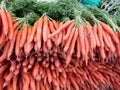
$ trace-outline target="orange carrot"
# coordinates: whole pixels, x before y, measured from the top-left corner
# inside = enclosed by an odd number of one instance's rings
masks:
[[[18,76],[15,75],[12,80],[13,80],[12,87],[13,85],[13,90],[18,90],[17,86],[18,88],[17,84],[18,80]]]
[[[6,13],[7,18],[8,22],[9,27],[8,25],[9,31],[9,39],[11,40],[12,39],[14,34],[14,30],[12,20],[13,20],[11,14],[8,12],[6,12]]]
[[[48,17],[46,16],[44,16],[43,21],[44,19],[43,30],[43,41],[46,42],[48,38]]]
[[[37,80],[36,83],[36,90],[40,90],[40,81]]]
[[[56,41],[57,47],[62,41],[62,32],[60,32],[58,36],[57,43]],[[59,26],[60,27],[64,24],[62,23],[60,23]]]
[[[16,19],[12,19],[13,24],[17,22],[17,20]]]
[[[38,21],[36,21],[33,26],[31,32],[31,33],[29,37],[28,42],[32,42],[36,33],[37,29],[37,27]]]
[[[84,33],[84,29],[83,25],[79,24],[78,29],[79,36],[78,37],[80,41],[80,45],[81,53],[84,58],[85,55],[85,43],[84,39],[85,37]]]
[[[9,67],[9,63],[5,63],[7,64],[2,65],[2,67],[0,67],[0,75],[2,75],[5,70]]]
[[[52,46],[52,43],[50,38],[49,40],[46,41],[48,42],[46,42],[48,50],[51,50]],[[47,30],[48,28],[48,36],[50,33],[49,27],[48,26]]]
[[[106,57],[105,53],[104,48],[99,48],[102,61],[103,64],[104,62],[104,60]]]
[[[71,21],[67,21],[64,25],[63,23],[63,26],[58,28],[55,32],[48,36],[50,37],[47,38],[51,38],[59,33],[66,28],[71,24]]]
[[[97,25],[96,24],[93,26],[93,30],[96,42],[96,46],[99,47],[100,46],[100,42],[99,41],[97,31],[98,33],[97,29]]]
[[[64,35],[63,40],[67,40],[69,37],[72,29],[75,25],[75,23],[71,23],[69,27],[67,28],[67,32],[65,36]]]
[[[71,32],[70,36],[66,42],[64,48],[64,52],[66,52],[69,48],[71,42],[75,32],[75,28],[74,26]]]
[[[40,63],[36,62],[33,69],[32,74],[34,78],[36,77],[39,72],[39,64]]]
[[[13,52],[15,44],[16,37],[18,32],[18,31],[17,29],[14,33],[14,35],[12,40],[10,44],[10,47],[8,51],[8,59],[9,59]]]
[[[36,90],[35,81],[31,75],[29,75],[30,79],[30,87],[32,90]]]
[[[120,43],[119,42],[118,38],[116,36],[111,27],[103,22],[100,22],[100,24],[107,33],[110,34],[110,35],[116,44]]]
[[[10,44],[10,42],[6,42],[8,43],[5,45],[3,54],[0,56],[0,62],[4,61],[7,57],[8,52]]]
[[[16,30],[19,25],[19,22],[17,22],[13,24],[13,29]]]
[[[20,45],[21,35],[22,33],[20,29],[17,34],[16,41],[15,49],[15,53],[17,57],[20,56],[21,56]]]
[[[100,24],[98,24],[97,29],[98,36],[100,43],[100,47],[103,48],[104,46],[103,37],[102,32],[103,32],[102,28]]]
[[[52,22],[56,30],[57,30],[59,26],[57,22],[54,20],[52,20]]]
[[[76,29],[71,43],[69,50],[68,49],[68,53],[71,54],[67,56],[66,60],[66,64],[67,66],[70,62],[72,53],[73,53],[76,41],[78,37],[78,31]]]
[[[13,77],[14,73],[13,72],[9,72],[9,73],[5,79],[6,81],[10,81]]]
[[[2,20],[3,30],[4,34],[7,35],[8,33],[8,21],[6,13],[4,10],[0,9],[0,15]]]
[[[51,83],[52,81],[52,77],[51,72],[49,68],[48,67],[46,72],[48,77],[48,82]]]
[[[21,34],[22,32],[21,37],[20,43],[20,47],[21,49],[24,45],[26,41],[27,37],[27,31],[28,33],[27,24],[25,23],[23,23],[22,29]]]
[[[2,32],[1,31],[2,35],[0,37],[0,48],[2,48],[5,44],[6,40],[4,39],[6,39],[6,35]]]

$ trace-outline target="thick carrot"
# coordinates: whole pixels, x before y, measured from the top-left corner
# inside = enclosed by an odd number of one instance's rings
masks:
[[[64,52],[67,52],[68,48],[69,50],[70,44],[71,42],[75,32],[75,28],[74,26],[71,32],[70,36],[66,42],[64,48]]]
[[[28,34],[27,24],[25,23],[23,23],[21,34],[20,44],[20,48],[22,48],[24,45],[27,39],[27,32]]]
[[[102,58],[102,63],[104,63],[104,60],[106,57],[105,53],[104,48],[99,48],[100,52],[101,60]]]
[[[48,39],[46,43],[47,45],[48,50],[51,50],[52,46],[52,42],[51,39]],[[48,37],[50,35],[50,31],[48,26],[47,30],[48,28]]]
[[[18,30],[15,30],[13,39],[12,40],[10,44],[10,47],[8,51],[8,59],[9,59],[13,52],[15,44],[16,37],[18,32]]]
[[[35,78],[39,72],[39,63],[37,61],[34,65],[34,67],[32,73],[33,77]]]
[[[18,76],[15,75],[12,80],[13,81],[12,86],[13,86],[13,90],[18,90],[17,81],[18,83]]]
[[[50,37],[47,38],[51,38],[59,33],[66,28],[71,24],[71,21],[67,21],[67,22],[63,24],[63,26],[58,28],[55,32],[48,36]]]
[[[61,45],[62,40],[62,36],[63,38],[62,33],[61,31],[58,36],[57,43],[56,41],[57,47],[60,43]],[[60,27],[64,24],[62,23],[60,23],[59,26]]]
[[[0,62],[4,61],[7,57],[8,52],[10,44],[10,42],[6,42],[8,43],[5,45],[3,54],[0,56]]]
[[[20,23],[18,22],[17,22],[13,24],[13,29],[16,30]]]
[[[111,27],[103,22],[100,22],[100,24],[107,33],[110,34],[110,35],[116,44],[120,43],[119,42],[118,38],[116,36]]]
[[[100,24],[98,24],[97,28],[97,32],[100,43],[100,47],[103,48],[104,46],[103,37],[102,32],[103,32],[102,28]]]
[[[92,28],[91,24],[87,21],[86,22],[87,27],[86,30],[88,35],[90,47],[92,51],[93,51],[93,50],[96,46],[95,47],[96,44],[94,36],[92,29]]]
[[[6,81],[10,81],[13,77],[14,73],[13,72],[9,72],[9,73],[5,79]]]
[[[79,36],[78,37],[80,41],[80,45],[81,53],[84,58],[85,55],[85,42],[84,38],[85,38],[84,32],[84,28],[83,25],[79,24],[78,29]]]
[[[48,38],[48,17],[46,16],[44,16],[43,21],[44,19],[43,30],[43,41],[46,42]]]
[[[51,83],[52,81],[52,77],[51,72],[49,68],[48,67],[46,72],[48,77],[48,82]]]
[[[31,33],[29,37],[28,42],[32,42],[36,33],[37,29],[37,27],[38,21],[36,21],[33,26],[31,32]]]
[[[3,30],[4,34],[7,35],[8,33],[8,21],[6,13],[4,10],[0,9],[0,15],[2,20]]]
[[[11,14],[8,12],[6,12],[6,13],[7,18],[8,22],[9,27],[8,25],[9,31],[9,39],[11,40],[12,39],[14,34],[14,30],[12,20],[13,20]]]
[[[20,56],[21,56],[20,45],[21,35],[22,33],[20,29],[17,34],[16,41],[15,49],[15,53],[17,57]]]
[[[69,37],[72,29],[75,25],[74,21],[73,24],[72,22],[68,28],[67,27],[67,32],[63,38],[63,40],[67,40]]]
[[[5,45],[6,39],[6,34],[5,36],[4,32],[1,32],[2,35],[0,37],[0,48],[1,48]]]
[[[35,82],[34,78],[30,75],[29,74],[30,80],[30,87],[32,90],[36,90]]]
[[[93,30],[96,42],[96,46],[99,47],[100,45],[100,40],[99,42],[97,31],[98,33],[97,29],[98,31],[96,23],[93,27]]]
[[[38,51],[40,51],[42,39],[42,35],[43,25],[43,18],[39,18],[37,27],[36,38],[37,42],[36,40]]]

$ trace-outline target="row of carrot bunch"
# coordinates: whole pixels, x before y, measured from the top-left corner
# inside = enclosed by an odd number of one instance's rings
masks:
[[[66,90],[64,89],[73,90],[78,90],[82,89],[87,90],[98,90],[101,88],[106,88],[110,87],[114,89],[119,89],[120,85],[119,83],[120,71],[119,65],[120,63],[119,57],[120,57],[120,32],[114,32],[110,26],[101,21],[93,25],[91,25],[89,21],[85,21],[81,23],[78,19],[74,20],[67,20],[63,22],[59,22],[55,20],[52,20],[48,15],[44,15],[38,19],[34,22],[33,26],[30,27],[27,22],[21,23],[14,18],[12,16],[10,13],[4,10],[0,9],[0,78],[0,90]]]

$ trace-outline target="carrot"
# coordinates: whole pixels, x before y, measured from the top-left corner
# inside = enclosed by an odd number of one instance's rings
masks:
[[[36,38],[37,42],[36,40],[37,46],[38,51],[40,51],[42,39],[42,35],[43,25],[43,18],[39,18],[37,27]]]
[[[17,62],[16,61],[12,61],[10,69],[11,72],[14,72],[16,70],[16,66]]]
[[[75,28],[74,26],[71,32],[70,36],[66,42],[64,48],[64,52],[65,52],[69,49],[70,45],[71,42],[75,32]]]
[[[66,33],[66,30],[63,30],[62,33],[63,39]],[[62,48],[65,44],[66,40],[62,40]]]
[[[96,23],[93,27],[93,30],[96,42],[96,46],[99,47],[100,45],[100,40],[99,42],[97,31],[98,33],[97,29],[98,31]]]
[[[39,64],[40,63],[36,62],[33,69],[32,74],[35,79],[36,76],[39,72]]]
[[[38,21],[36,21],[33,26],[31,32],[31,33],[29,37],[28,42],[32,42],[36,33],[37,29],[37,27]]]
[[[85,43],[84,39],[85,37],[84,33],[84,29],[83,25],[79,24],[78,29],[79,36],[78,37],[80,41],[80,45],[81,53],[84,58],[85,55]]]
[[[4,10],[0,9],[0,15],[2,20],[3,30],[4,34],[7,35],[8,33],[8,21],[6,13]]]
[[[113,54],[115,52],[115,48],[112,40],[109,34],[107,33],[105,33],[107,38],[109,42],[110,48],[110,50]]]
[[[51,83],[52,81],[52,77],[51,72],[49,68],[48,67],[46,72],[48,77],[48,82]]]
[[[46,42],[48,38],[48,17],[46,16],[44,16],[43,21],[44,19],[43,30],[43,41]]]
[[[11,83],[9,85],[8,83],[7,90],[13,90],[13,87]]]
[[[93,52],[93,50],[96,46],[96,43],[94,38],[94,34],[93,33],[91,24],[87,21],[86,22],[87,28],[86,29],[89,39],[90,48]]]
[[[13,72],[9,72],[9,73],[5,79],[6,81],[10,81],[13,77],[14,73]]]
[[[12,19],[12,22],[13,24],[17,22],[17,20],[16,19]]]
[[[33,56],[32,55],[29,59],[29,63],[32,65],[33,65],[35,61],[35,57]]]
[[[40,90],[40,81],[37,80],[36,83],[36,90]]]
[[[119,48],[120,44],[120,41],[119,44],[117,44],[115,45],[117,53],[117,56],[120,57],[120,46]],[[115,34],[116,34],[117,38],[119,38],[117,31]]]
[[[116,44],[120,43],[119,42],[118,38],[116,36],[111,27],[103,22],[100,22],[100,24],[107,33],[110,34],[110,35]]]
[[[55,20],[52,20],[53,26],[56,28],[54,29],[58,29],[59,25],[58,24]]]
[[[12,20],[13,20],[11,14],[8,12],[6,12],[6,14],[8,21],[8,23],[9,27],[8,25],[9,31],[9,39],[11,40],[12,39],[14,34],[14,30]]]
[[[13,28],[15,31],[18,27],[20,23],[18,22],[17,22],[13,24]]]
[[[104,46],[103,37],[102,32],[103,32],[102,28],[100,24],[98,24],[97,29],[98,36],[100,43],[100,47],[103,48]]]
[[[27,58],[23,61],[22,66],[24,67],[28,65],[28,59]]]
[[[22,32],[21,37],[20,43],[20,47],[21,49],[24,45],[26,41],[27,37],[28,29],[27,28],[27,24],[25,23],[23,23],[22,29],[21,34]]]
[[[0,62],[4,61],[7,57],[8,52],[10,44],[10,42],[6,42],[8,43],[5,45],[3,54],[0,56]]]
[[[6,41],[5,38],[6,40],[6,36],[2,31],[2,35],[0,37],[0,48],[1,48],[5,45]]]
[[[2,67],[0,67],[0,75],[2,75],[5,70],[9,67],[9,63],[5,63],[7,64],[2,65]]]
[[[30,86],[31,90],[36,90],[35,81],[31,75],[29,75],[30,79]]]
[[[43,81],[40,81],[40,90],[45,90],[45,85],[44,87]]]
[[[70,62],[72,53],[73,53],[75,46],[76,41],[78,37],[78,31],[76,29],[71,43],[69,50],[68,49],[68,53],[70,54],[70,56],[68,55],[66,59],[66,64],[68,65]]]
[[[46,44],[47,42],[47,46],[48,50],[51,50],[52,46],[52,42],[50,38],[49,40],[47,40]],[[47,30],[48,28],[48,36],[50,33],[49,27],[48,26]]]
[[[104,62],[104,60],[106,57],[105,53],[104,48],[99,48],[102,61],[103,64]]]
[[[13,39],[12,40],[10,44],[10,45],[8,52],[8,56],[7,54],[8,59],[10,59],[10,57],[12,54],[14,49],[16,37],[18,32],[18,31],[17,29],[14,33]]]
[[[47,38],[51,38],[59,33],[66,28],[71,24],[71,21],[67,21],[64,25],[63,23],[63,26],[59,27],[55,32],[48,36],[50,37]]]
[[[18,88],[17,84],[18,80],[18,76],[14,76],[12,80],[13,81],[12,86],[13,86],[13,90],[18,90],[17,86]]]
[[[67,40],[69,37],[72,29],[75,25],[75,23],[71,23],[69,27],[67,28],[67,32],[63,38],[63,40]]]
[[[81,55],[80,42],[79,38],[79,34],[78,32],[77,44],[77,54],[76,55],[78,59],[79,59]]]

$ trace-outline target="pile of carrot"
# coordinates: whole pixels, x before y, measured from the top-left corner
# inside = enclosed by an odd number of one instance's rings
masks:
[[[91,25],[89,21],[85,21],[86,26],[80,24],[76,28],[76,23],[71,21],[62,22],[58,22],[54,20],[49,20],[48,16],[41,17],[36,21],[32,27],[30,27],[24,22],[20,30],[17,29],[20,24],[17,20],[12,18],[12,15],[8,12],[0,9],[0,90],[67,90],[65,89],[72,90],[98,90],[101,88],[108,88],[110,87],[114,89],[120,89],[120,66],[119,68],[120,62],[120,32],[113,32],[112,28],[108,25],[101,21],[93,26]]]

